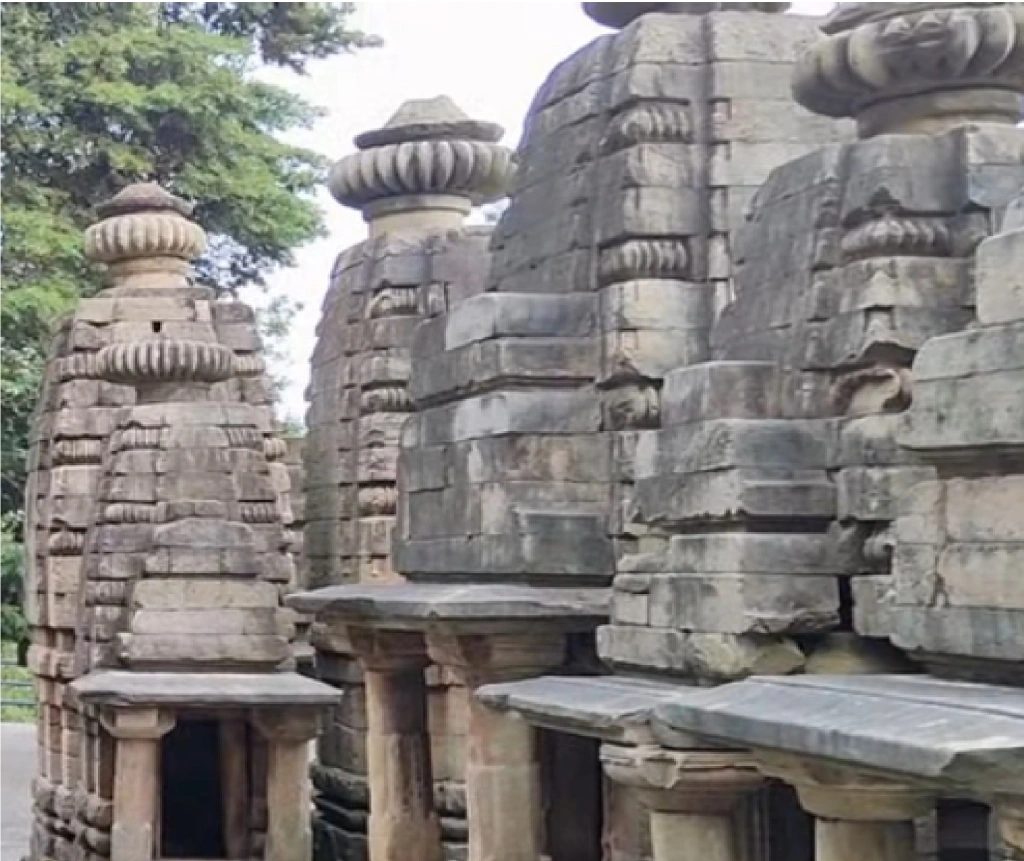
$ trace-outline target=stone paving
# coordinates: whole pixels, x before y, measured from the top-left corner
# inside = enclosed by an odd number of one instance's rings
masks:
[[[0,861],[19,861],[27,852],[31,822],[31,782],[35,769],[35,726],[31,724],[3,723],[0,729],[0,784]]]

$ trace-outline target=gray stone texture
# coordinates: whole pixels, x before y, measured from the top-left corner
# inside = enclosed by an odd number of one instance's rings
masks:
[[[1024,695],[1016,689],[914,676],[872,675],[822,678],[751,679],[713,689],[679,693],[674,700],[654,708],[654,734],[671,747],[677,732],[696,734],[733,745],[795,754],[912,780],[941,781],[950,791],[972,794],[979,789],[992,793],[1020,794],[1024,789],[1021,758],[1024,753]]]
[[[630,18],[619,33],[599,38],[559,65],[539,89],[527,117],[509,203],[490,240],[491,260],[485,293],[450,306],[416,330],[408,389],[416,410],[402,434],[394,566],[409,579],[431,581],[450,578],[589,586],[606,585],[637,533],[630,521],[634,486],[633,456],[641,435],[665,423],[662,385],[674,369],[710,359],[709,332],[717,312],[732,291],[731,243],[754,191],[777,161],[847,136],[842,125],[814,118],[788,98],[788,70],[798,50],[814,36],[810,19],[709,7],[696,14],[654,10]]]
[[[1024,651],[1024,586],[1019,575],[1024,559],[1024,351],[1024,306],[1020,301],[1019,278],[1024,262],[1024,230],[1008,221],[1007,228],[982,242],[976,252],[975,283],[978,323],[966,331],[933,338],[923,345],[913,365],[914,402],[903,418],[898,441],[934,467],[934,476],[911,486],[900,498],[894,532],[893,585],[887,610],[895,643],[955,671],[1019,680]],[[989,661],[983,670],[977,666],[975,658]]]

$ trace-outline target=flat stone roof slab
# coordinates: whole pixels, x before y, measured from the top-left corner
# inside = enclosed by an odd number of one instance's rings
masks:
[[[761,677],[687,693],[655,708],[653,727],[656,737],[667,746],[680,746],[675,733],[696,734],[734,745],[789,753],[883,772],[913,780],[983,788],[986,792],[1024,793],[1024,690],[911,675]]]
[[[563,628],[586,630],[607,620],[610,591],[606,588],[556,588],[493,584],[403,584],[357,584],[334,586],[288,596],[286,603],[299,611],[370,626],[420,629],[430,627],[436,623],[487,623],[545,621],[562,623]]]
[[[606,741],[640,743],[653,741],[649,726],[655,707],[679,695],[680,685],[618,676],[567,676],[549,675],[516,682],[485,685],[476,690],[475,695],[480,701],[497,710],[516,712],[533,725],[577,735],[599,738]]]
[[[98,671],[77,679],[69,687],[84,703],[117,706],[227,706],[231,707],[292,706],[330,706],[340,702],[341,691],[331,686],[291,672],[261,674]]]

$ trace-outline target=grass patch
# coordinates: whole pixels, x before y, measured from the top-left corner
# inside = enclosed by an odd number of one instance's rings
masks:
[[[2,658],[4,664],[0,673],[0,696],[4,701],[0,709],[0,722],[34,723],[36,719],[35,693],[33,688],[10,683],[32,683],[32,676],[27,667],[11,666],[16,660],[16,643],[4,641],[2,645]],[[24,705],[14,702],[24,701]]]

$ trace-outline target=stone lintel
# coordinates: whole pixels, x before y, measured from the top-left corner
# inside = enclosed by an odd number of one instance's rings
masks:
[[[336,688],[291,672],[258,674],[226,673],[201,673],[102,671],[89,674],[73,682],[68,688],[82,703],[116,708],[153,707],[198,707],[220,706],[232,708],[302,706],[329,706],[337,704],[341,695]]]
[[[928,787],[941,787],[967,795],[982,796],[993,793],[1021,794],[1024,790],[1024,690],[911,675],[874,675],[870,676],[824,676],[792,678],[755,678],[687,694],[656,708],[654,722],[655,736],[669,745],[674,732],[694,733],[727,744],[778,754],[786,754]]]
[[[349,627],[463,634],[517,632],[528,626],[542,626],[565,633],[592,630],[607,620],[610,590],[599,588],[582,589],[478,584],[411,584],[354,584],[328,587],[289,596],[286,603],[297,610],[316,615],[319,628]]]
[[[627,746],[603,744],[600,753],[603,769],[611,780],[638,790],[645,804],[654,811],[706,814],[728,813],[743,797],[761,787],[764,780],[749,752],[730,750],[668,750],[657,745]]]
[[[566,676],[548,675],[516,682],[485,685],[475,692],[476,697],[487,706],[499,711],[516,713],[532,725],[570,734],[595,738],[604,741],[631,744],[648,744],[654,742],[650,724],[655,707],[680,695],[680,685],[619,676]],[[694,738],[694,747],[701,746]]]

